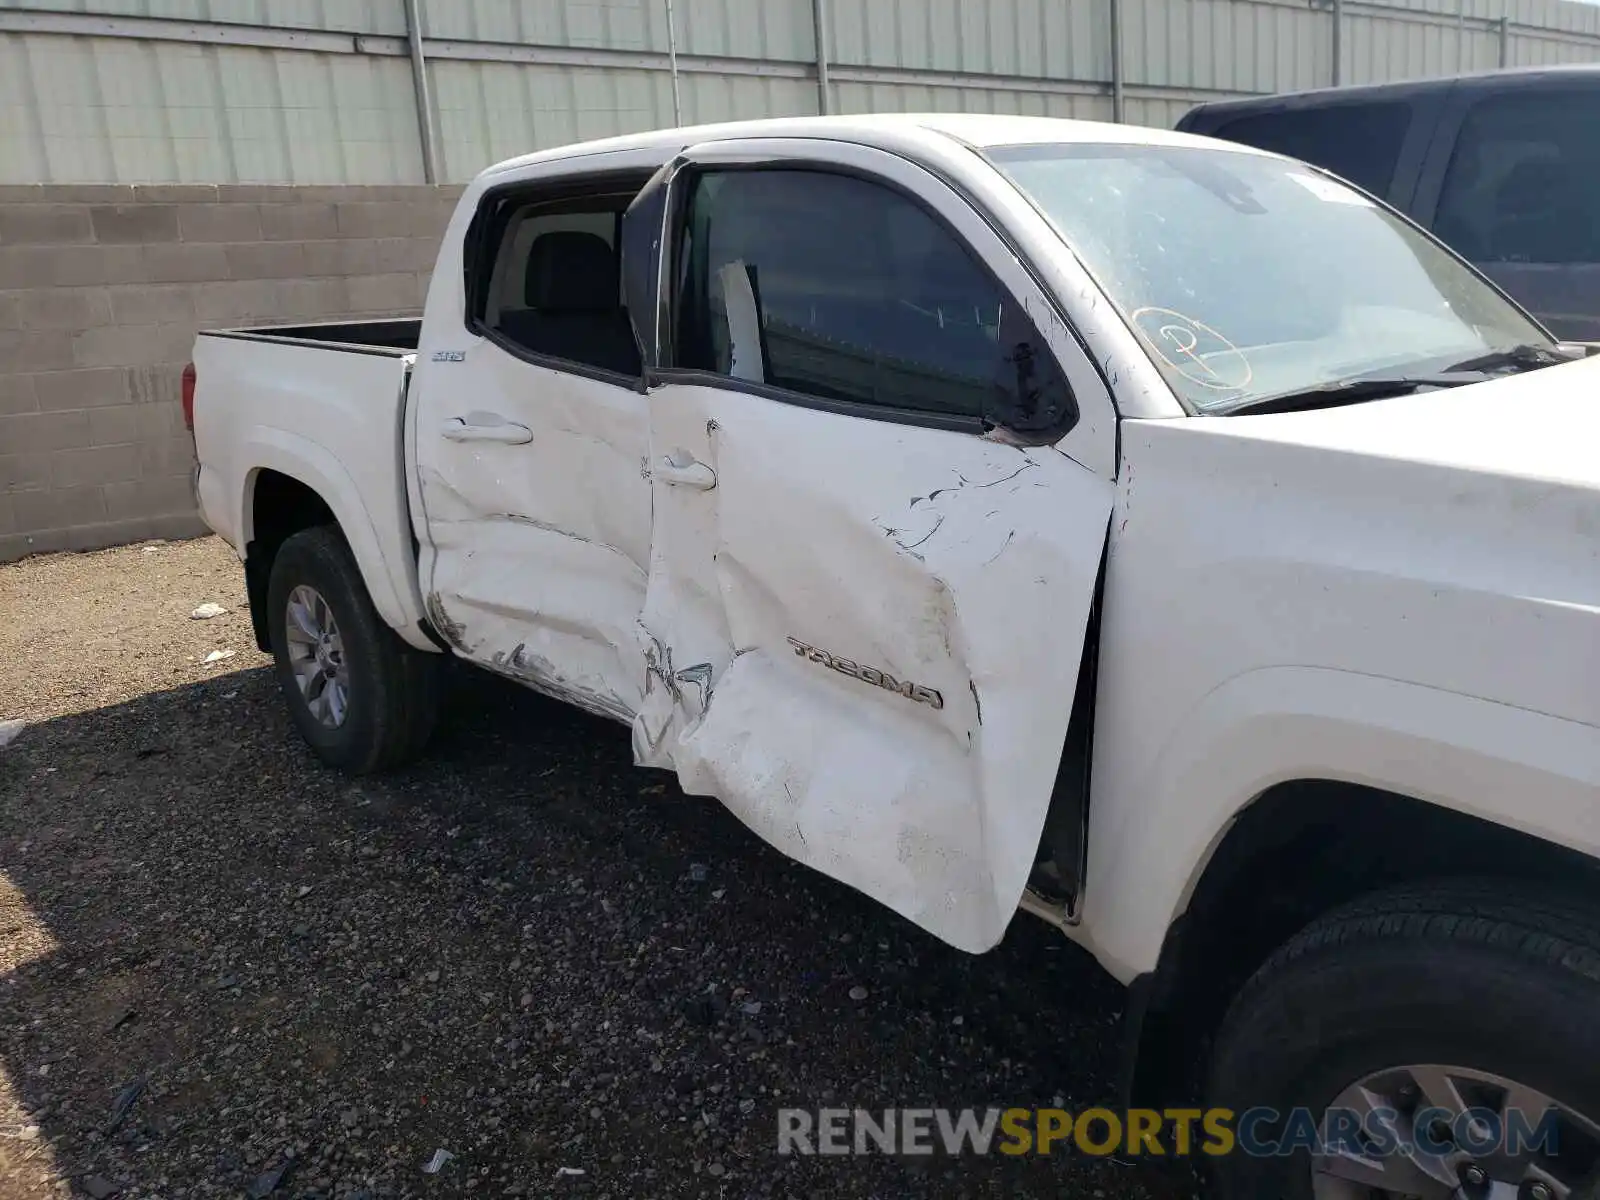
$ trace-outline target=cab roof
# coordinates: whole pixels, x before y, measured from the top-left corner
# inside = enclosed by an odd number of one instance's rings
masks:
[[[979,148],[1044,143],[1079,143],[1211,146],[1237,152],[1249,148],[1194,135],[1153,128],[1093,121],[1021,116],[953,113],[894,113],[764,119],[662,129],[560,146],[509,159],[490,167],[482,174],[492,177],[543,162],[633,150],[657,149],[662,162],[687,147],[700,142],[750,137],[803,137],[875,144],[888,135],[922,132],[942,135],[962,144]]]

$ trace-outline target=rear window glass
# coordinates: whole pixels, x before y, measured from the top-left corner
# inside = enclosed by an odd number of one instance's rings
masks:
[[[1376,196],[1387,197],[1413,113],[1409,103],[1393,101],[1272,112],[1241,117],[1222,125],[1211,135],[1296,158],[1332,171]]]
[[[1475,263],[1600,263],[1600,93],[1600,89],[1574,91],[1510,94],[1489,98],[1475,105],[1466,118],[1446,176],[1435,220],[1435,233]]]

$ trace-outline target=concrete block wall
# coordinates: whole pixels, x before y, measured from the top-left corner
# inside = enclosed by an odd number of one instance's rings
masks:
[[[202,532],[191,494],[192,447],[180,413],[180,376],[199,328],[413,314],[419,310],[440,238],[461,189],[402,186],[43,185],[0,187],[0,562],[43,551],[94,548],[152,537],[180,537]]]

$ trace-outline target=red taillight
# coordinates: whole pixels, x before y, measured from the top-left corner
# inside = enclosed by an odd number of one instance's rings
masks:
[[[196,380],[196,370],[192,362],[184,367],[181,379],[181,401],[184,421],[186,429],[192,433],[194,429],[194,407]]]

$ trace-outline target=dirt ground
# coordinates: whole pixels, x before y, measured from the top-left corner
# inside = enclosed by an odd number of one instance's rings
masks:
[[[316,765],[291,730],[265,657],[253,649],[238,563],[217,539],[36,558],[0,568],[0,718],[27,722],[0,757],[0,1196],[339,1198],[481,1196],[704,1197],[1176,1197],[1192,1190],[1143,1164],[1083,1157],[779,1157],[777,1108],[1085,1104],[1113,1100],[1120,994],[1084,953],[1024,916],[994,953],[974,958],[948,948],[851,891],[772,853],[713,802],[683,797],[666,775],[632,767],[626,731],[463,669],[428,761],[386,777],[355,782]],[[207,621],[188,615],[206,601],[231,610]]]

